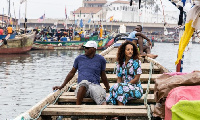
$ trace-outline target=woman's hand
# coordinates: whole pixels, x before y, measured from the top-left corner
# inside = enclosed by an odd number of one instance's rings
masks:
[[[139,80],[140,78],[140,74],[137,75],[135,75],[133,80],[132,78],[132,80],[128,83],[132,84],[136,84]]]
[[[122,77],[118,77],[117,82],[117,83],[121,83],[122,81]]]

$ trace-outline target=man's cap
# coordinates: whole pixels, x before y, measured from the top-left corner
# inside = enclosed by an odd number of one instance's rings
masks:
[[[84,45],[82,46],[87,47],[93,47],[97,49],[97,43],[94,41],[89,41]]]

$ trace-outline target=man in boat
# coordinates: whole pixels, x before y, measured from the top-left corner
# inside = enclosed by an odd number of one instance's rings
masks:
[[[7,32],[8,34],[12,34],[13,30],[12,32],[12,26],[10,24],[7,28]]]
[[[133,40],[134,43],[139,45],[139,49],[140,53],[141,56],[145,56],[155,59],[158,55],[151,54],[151,53],[150,49],[152,48],[152,44],[149,38],[148,38],[143,34],[141,33],[142,29],[142,26],[141,25],[137,25],[134,30],[133,33],[132,31],[128,37],[129,38],[133,38],[137,37],[139,39],[137,40]],[[143,38],[147,40],[149,45],[150,46],[144,45],[143,40],[143,39]]]
[[[101,39],[103,34],[103,29],[101,25],[100,26],[99,32],[100,30],[99,35],[100,40]]]
[[[108,92],[110,87],[109,85],[105,71],[106,65],[106,60],[100,55],[96,54],[97,45],[95,41],[89,41],[82,47],[84,47],[85,53],[84,55],[80,55],[76,58],[74,62],[73,67],[69,73],[61,86],[57,86],[53,87],[53,90],[62,89],[74,76],[77,70],[78,70],[78,83],[77,87],[75,91],[75,95],[77,98],[76,105],[81,105],[82,101],[84,97],[90,97],[99,105],[106,105],[106,92],[107,90]],[[100,84],[100,76],[106,88],[106,91],[103,89]]]

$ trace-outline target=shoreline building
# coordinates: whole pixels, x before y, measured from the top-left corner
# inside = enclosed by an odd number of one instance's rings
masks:
[[[95,21],[101,21],[103,16],[102,15],[103,13],[102,12],[103,6],[108,2],[105,0],[83,0],[82,6],[84,7],[79,7],[77,10],[73,11],[70,12],[70,15],[69,20],[80,21],[82,18],[83,22],[88,22],[88,20]]]
[[[178,16],[177,16],[179,11],[169,11],[165,11],[165,15],[162,14],[161,6],[154,2],[148,3],[144,3],[146,2],[141,3],[141,7],[139,10],[139,3],[134,1],[132,5],[133,6],[130,6],[130,2],[126,1],[118,0],[111,2],[104,0],[83,0],[82,7],[80,7],[76,10],[71,12],[70,15],[69,19],[72,20],[78,20],[82,19],[86,24],[89,19],[95,23],[104,21],[109,22],[111,17],[112,17],[113,22],[129,22],[148,23],[162,23],[166,22],[171,24],[175,24],[178,23]],[[173,14],[169,14],[172,13],[173,12]],[[157,6],[157,11],[156,9]]]

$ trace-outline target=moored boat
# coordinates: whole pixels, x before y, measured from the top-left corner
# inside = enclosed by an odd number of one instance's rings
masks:
[[[37,42],[33,44],[32,49],[42,50],[46,49],[47,50],[52,50],[67,49],[82,49],[82,45],[83,45],[88,41],[64,41],[66,42],[62,41],[54,41],[48,42],[49,41],[45,42]],[[98,50],[104,49],[108,47],[114,43],[114,40],[109,38],[108,36],[107,38],[103,39],[96,40],[92,40],[96,42],[98,46],[97,47]]]
[[[8,39],[7,42],[6,46],[5,43],[4,45],[3,43],[0,47],[0,54],[5,54],[20,53],[24,53],[30,50],[32,47],[35,36],[35,34],[33,31],[32,33],[20,35],[14,36],[16,37],[12,39]]]

